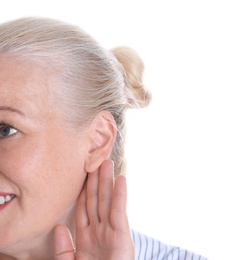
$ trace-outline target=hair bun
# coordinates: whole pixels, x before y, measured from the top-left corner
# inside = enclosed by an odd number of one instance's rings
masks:
[[[126,47],[119,47],[111,50],[112,52],[123,67],[127,82],[127,90],[128,102],[127,107],[130,108],[145,107],[150,104],[151,98],[151,93],[144,86],[142,81],[143,79],[144,64],[137,52],[130,48]]]

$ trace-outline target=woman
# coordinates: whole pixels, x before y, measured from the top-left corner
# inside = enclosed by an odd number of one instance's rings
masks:
[[[142,81],[143,63],[133,50],[126,48],[117,48],[110,52],[105,50],[87,34],[76,27],[50,19],[38,18],[24,18],[0,25],[0,259],[67,259],[168,259],[193,259],[193,255],[177,248],[164,245],[133,231],[130,233],[125,209],[126,199],[125,165],[124,160],[125,112],[127,108],[146,106],[150,100],[150,94],[143,88]],[[139,242],[143,239],[149,240],[145,247]],[[113,186],[113,174],[116,180]]]

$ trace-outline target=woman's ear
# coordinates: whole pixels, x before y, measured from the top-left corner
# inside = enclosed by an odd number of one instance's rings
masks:
[[[98,167],[99,168],[103,161],[109,158],[111,154],[112,150],[116,137],[116,124],[114,119],[112,115],[109,111],[102,111],[96,115],[91,124],[89,130],[90,139],[90,143],[86,159],[85,170],[90,173],[95,171]]]

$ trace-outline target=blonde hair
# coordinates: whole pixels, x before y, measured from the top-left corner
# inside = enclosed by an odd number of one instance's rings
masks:
[[[144,66],[142,61],[135,51],[126,47],[122,47],[116,48],[110,51],[104,49],[89,35],[78,27],[55,20],[47,18],[28,17],[15,20],[0,25],[0,55],[15,55],[23,59],[31,60],[37,63],[58,71],[56,77],[59,87],[57,95],[57,104],[61,109],[66,120],[76,127],[79,127],[93,119],[98,112],[103,110],[107,110],[111,112],[116,122],[117,132],[117,136],[111,157],[115,164],[115,175],[121,174],[125,173],[124,147],[125,141],[125,112],[127,108],[135,108],[147,106],[151,98],[151,94],[143,87],[142,78]]]

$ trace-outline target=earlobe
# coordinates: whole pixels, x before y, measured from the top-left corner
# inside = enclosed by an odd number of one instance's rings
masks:
[[[101,165],[104,160],[109,159],[112,150],[116,137],[116,126],[115,121],[112,115],[109,111],[102,111],[96,115],[96,116],[93,120],[90,126],[90,137],[91,139],[85,166],[87,172],[94,172]]]

